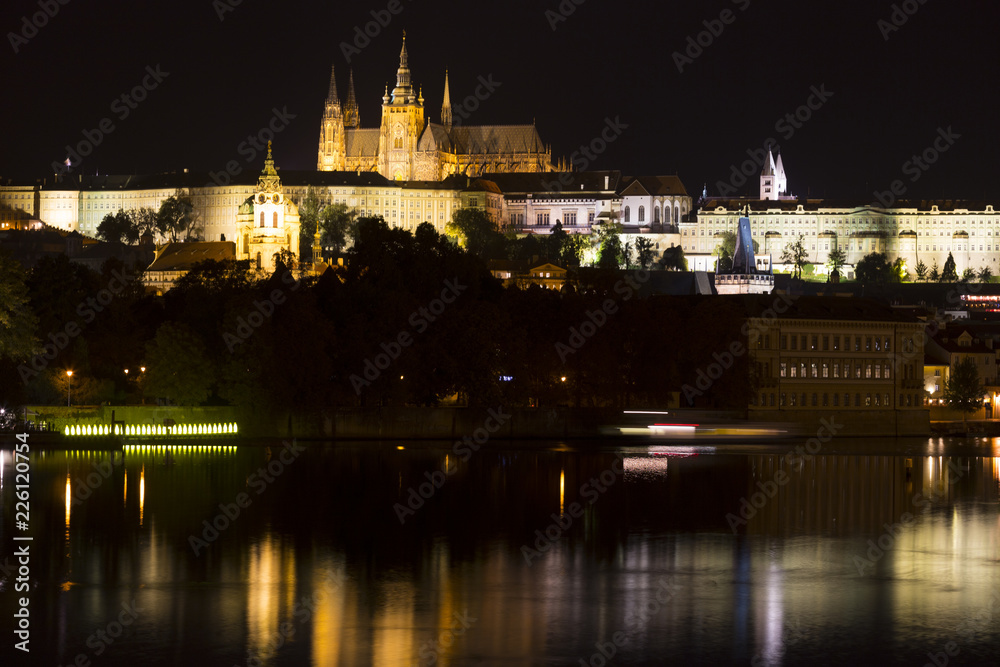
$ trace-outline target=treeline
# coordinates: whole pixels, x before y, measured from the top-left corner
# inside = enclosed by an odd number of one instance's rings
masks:
[[[708,298],[639,297],[650,274],[597,268],[575,270],[565,290],[506,288],[488,272],[484,261],[425,224],[412,232],[390,227],[378,217],[357,220],[353,247],[346,252],[345,266],[334,266],[320,277],[299,279],[281,264],[269,277],[254,277],[248,262],[201,262],[162,297],[150,296],[121,265],[111,261],[99,275],[61,257],[43,261],[25,277],[8,271],[5,278],[19,280],[29,306],[20,326],[23,340],[33,340],[33,357],[10,346],[0,369],[5,402],[65,404],[69,390],[74,404],[168,401],[179,404],[235,404],[263,414],[273,411],[311,411],[333,406],[437,405],[452,401],[472,406],[571,406],[662,407],[684,384],[693,384],[718,353],[740,339],[741,313],[732,301]],[[745,359],[740,359],[699,398],[699,405],[745,407],[750,385]]]

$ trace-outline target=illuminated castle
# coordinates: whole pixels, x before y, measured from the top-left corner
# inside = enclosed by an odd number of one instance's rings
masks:
[[[317,169],[321,171],[374,171],[392,180],[440,181],[452,174],[476,176],[485,173],[553,171],[550,149],[543,144],[534,125],[467,126],[454,122],[448,80],[446,71],[440,123],[432,123],[426,117],[423,93],[412,85],[404,34],[395,88],[390,93],[387,88],[382,101],[381,125],[377,128],[361,128],[351,72],[347,102],[342,106],[339,100],[333,68],[320,133]]]

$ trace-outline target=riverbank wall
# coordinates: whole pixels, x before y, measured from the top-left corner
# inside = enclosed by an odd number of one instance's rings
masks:
[[[714,424],[743,421],[791,425],[798,434],[808,437],[822,425],[821,419],[839,426],[836,437],[891,437],[926,436],[931,433],[928,411],[889,411],[833,410],[728,412],[724,411],[678,410],[668,413],[627,414],[618,409],[534,408],[430,408],[408,407],[370,408],[342,408],[306,414],[264,415],[229,406],[178,407],[174,406],[29,406],[28,418],[61,432],[68,425],[111,425],[112,419],[127,424],[200,424],[239,423],[239,434],[249,437],[289,437],[352,440],[430,439],[457,440],[467,437],[510,439],[573,439],[596,438],[615,433],[615,426],[640,427],[660,422]]]

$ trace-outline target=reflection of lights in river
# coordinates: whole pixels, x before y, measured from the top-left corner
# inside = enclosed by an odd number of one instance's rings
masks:
[[[140,520],[140,527],[143,523],[144,501],[144,490],[145,485],[144,476],[144,465],[143,465],[140,472],[139,498]]]
[[[564,513],[564,500],[565,480],[565,476],[564,469],[561,469],[560,476],[560,496],[559,509],[560,515]]]
[[[72,497],[71,494],[71,487],[70,474],[67,472],[65,491],[65,525],[67,533],[67,539],[70,524],[71,506]]]

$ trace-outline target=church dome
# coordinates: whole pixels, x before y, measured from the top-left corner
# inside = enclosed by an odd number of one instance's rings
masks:
[[[254,196],[249,196],[243,203],[238,210],[238,214],[241,215],[249,214],[249,215],[253,216],[254,212]]]

